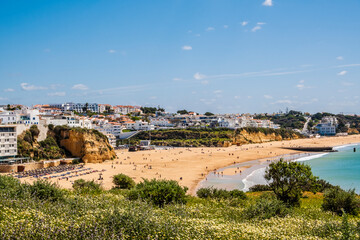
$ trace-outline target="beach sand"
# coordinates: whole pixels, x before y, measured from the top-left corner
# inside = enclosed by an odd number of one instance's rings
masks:
[[[303,139],[255,144],[251,144],[239,146],[233,146],[226,148],[180,148],[164,150],[158,150],[131,152],[124,150],[117,150],[117,159],[96,164],[89,163],[84,165],[95,170],[107,170],[102,173],[103,180],[98,180],[100,173],[94,173],[65,180],[51,179],[51,181],[58,183],[61,187],[70,189],[73,181],[77,179],[94,180],[102,185],[104,189],[110,189],[113,187],[112,176],[121,173],[125,174],[133,178],[137,182],[142,181],[142,178],[149,179],[169,179],[178,181],[180,185],[188,187],[189,189],[188,193],[193,194],[199,182],[204,179],[209,172],[214,171],[220,168],[234,164],[259,159],[265,159],[285,154],[298,154],[302,152],[282,148],[282,147],[309,146],[313,147],[336,146],[356,143],[360,143],[360,135],[354,135],[342,137],[328,137],[313,139]],[[237,169],[230,169],[223,173],[229,175],[234,174]],[[20,179],[27,182],[31,182],[35,179]]]

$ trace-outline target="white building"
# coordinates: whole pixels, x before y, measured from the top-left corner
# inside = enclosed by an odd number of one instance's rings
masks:
[[[107,137],[110,145],[114,148],[116,147],[116,137],[112,134],[105,134]]]
[[[3,110],[5,111],[0,111],[0,124],[4,125],[9,124],[16,124],[17,122],[17,116],[15,112],[13,111],[7,111]]]
[[[105,135],[108,134],[113,135],[118,138],[121,135],[122,131],[124,128],[120,123],[114,122],[110,122],[100,125],[95,125],[94,128],[95,129],[105,134]]]
[[[140,120],[136,120],[138,121],[129,121],[124,123],[124,127],[125,125],[126,129],[135,130],[139,131],[140,130],[147,131],[154,130],[155,128],[155,126],[148,123],[149,122],[144,122]]]
[[[59,109],[63,112],[70,111],[75,111],[81,113],[88,111],[93,112],[99,112],[99,105],[96,103],[76,103],[68,102],[70,103],[56,104],[50,104],[50,107]]]
[[[141,108],[140,106],[128,106],[118,105],[113,107],[114,111],[114,113],[117,113],[125,115],[130,113],[139,112],[140,115],[142,113]]]
[[[335,135],[336,133],[336,126],[331,124],[332,123],[322,123],[320,124],[319,124],[315,127],[318,129],[318,133],[321,135]]]
[[[33,125],[38,125],[40,121],[39,117],[40,113],[38,109],[25,109],[21,110],[15,110],[15,112],[17,116],[17,122],[18,124]]]
[[[150,120],[150,124],[155,126],[162,127],[172,127],[174,126],[168,119],[164,118],[153,118],[151,119]]]
[[[113,110],[113,106],[109,104],[99,104],[99,113],[103,113],[109,110]]]
[[[68,115],[70,116],[64,115],[53,116],[49,115],[51,116],[41,116],[42,120],[44,120],[46,125],[50,125],[51,124],[55,126],[60,126],[65,125],[71,127],[76,127],[92,129],[93,128],[92,125],[91,120],[85,117],[79,117],[72,115]]]
[[[0,125],[0,158],[13,157],[17,156],[17,139],[16,126],[12,125]]]

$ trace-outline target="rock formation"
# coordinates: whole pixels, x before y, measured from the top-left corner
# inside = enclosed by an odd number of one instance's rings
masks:
[[[100,163],[106,160],[110,160],[115,158],[116,154],[114,150],[110,145],[108,141],[107,137],[97,131],[93,130],[83,129],[64,129],[60,131],[60,146],[64,148],[71,153],[72,156],[81,158],[85,163]]]

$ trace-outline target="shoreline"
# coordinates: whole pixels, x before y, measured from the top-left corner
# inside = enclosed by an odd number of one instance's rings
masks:
[[[252,160],[248,162],[244,162],[240,164],[233,164],[228,166],[222,167],[208,174],[203,180],[199,182],[193,194],[195,194],[198,189],[205,187],[212,187],[219,188],[218,185],[223,189],[231,190],[238,189],[245,192],[249,190],[250,187],[259,184],[266,184],[266,182],[262,175],[264,174],[266,168],[273,162],[279,161],[282,157],[285,161],[304,162],[309,161],[315,159],[320,158],[327,155],[333,152],[303,152],[297,154],[293,153],[282,155],[270,158]],[[336,150],[354,146],[359,146],[360,142],[347,144],[334,146],[333,145],[333,149]],[[257,182],[253,182],[247,179],[251,177],[256,177],[262,181]],[[243,186],[242,188],[234,187],[234,182],[236,181],[240,182],[238,184]],[[239,173],[237,170],[242,170],[243,174],[236,177],[233,176]],[[241,165],[246,165],[247,167],[245,170],[241,168]],[[226,180],[230,179],[234,181],[229,184]],[[235,168],[235,172],[231,174],[229,170],[234,170]],[[220,178],[225,179],[217,181],[215,180]],[[225,183],[221,183],[222,180]],[[213,184],[212,186],[211,181]],[[261,177],[260,176],[261,171]]]
[[[208,148],[186,148],[160,149],[148,151],[130,152],[123,150],[116,150],[117,158],[114,160],[109,160],[102,163],[88,163],[84,165],[93,170],[103,171],[101,181],[96,173],[72,178],[68,180],[53,179],[49,180],[58,184],[63,188],[72,189],[72,182],[78,179],[93,180],[101,184],[104,189],[110,189],[114,186],[112,182],[112,176],[121,173],[125,174],[133,178],[136,183],[141,182],[142,178],[149,179],[161,179],[174,180],[178,181],[181,186],[185,186],[189,188],[188,193],[194,195],[198,184],[210,173],[219,169],[236,164],[243,164],[247,162],[262,159],[268,159],[280,156],[286,154],[299,154],[303,152],[282,148],[292,146],[335,146],[358,143],[360,142],[360,135],[349,135],[351,136],[333,137],[325,137],[317,139],[301,139],[249,144],[240,146],[233,146],[225,148],[214,147]],[[31,182],[36,179],[21,179],[22,182]]]

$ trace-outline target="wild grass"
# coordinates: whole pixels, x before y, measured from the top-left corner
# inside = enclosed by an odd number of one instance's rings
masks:
[[[189,196],[181,203],[166,204],[159,207],[150,201],[136,200],[129,200],[127,196],[129,190],[116,189],[109,191],[84,191],[80,195],[78,191],[60,190],[55,185],[38,183],[33,186],[21,184],[16,180],[9,177],[0,176],[0,239],[168,239],[343,239],[358,239],[360,235],[358,225],[359,217],[345,215],[341,217],[336,214],[322,210],[323,194],[304,193],[306,198],[302,198],[300,206],[284,210],[284,206],[266,193],[249,193],[241,204],[233,204],[233,198],[205,199]],[[46,198],[42,193],[48,193],[51,197]]]

